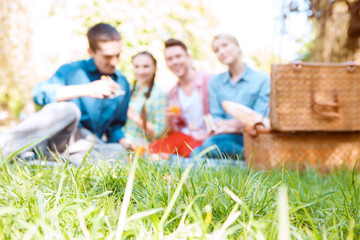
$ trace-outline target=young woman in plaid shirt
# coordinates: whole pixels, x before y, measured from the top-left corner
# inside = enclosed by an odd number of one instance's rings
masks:
[[[165,116],[165,110],[167,106],[168,98],[167,94],[158,88],[155,83],[156,67],[157,63],[152,54],[146,51],[144,51],[136,54],[132,59],[134,70],[135,81],[133,87],[127,115],[128,119],[124,128],[127,145],[126,147],[130,149],[135,149],[138,144],[144,146],[151,141],[160,137],[161,133],[163,133],[166,127],[167,123]]]

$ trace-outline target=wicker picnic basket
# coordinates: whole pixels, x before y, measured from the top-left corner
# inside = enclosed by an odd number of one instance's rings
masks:
[[[293,63],[291,64],[276,64],[272,65],[271,74],[271,86],[270,115],[271,129],[279,131],[360,131],[360,65],[347,63],[341,64],[307,63]]]
[[[282,165],[291,169],[305,169],[308,167],[318,170],[321,172],[327,172],[338,168],[353,169],[356,162],[360,157],[360,132],[298,132],[294,133],[284,132],[276,132],[268,130],[259,130],[257,136],[251,136],[245,132],[244,137],[245,158],[248,166],[260,170],[265,170],[273,168],[278,168]],[[360,162],[355,168],[360,170]]]

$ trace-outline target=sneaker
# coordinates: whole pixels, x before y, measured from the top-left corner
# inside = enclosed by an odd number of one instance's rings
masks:
[[[19,157],[27,162],[32,161],[38,160],[38,158],[34,152],[32,151],[28,151],[26,152],[21,154]]]

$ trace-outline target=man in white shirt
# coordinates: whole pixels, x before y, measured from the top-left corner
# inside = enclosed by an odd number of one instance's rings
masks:
[[[166,114],[169,126],[169,131],[166,137],[157,141],[153,142],[150,146],[152,153],[165,153],[170,154],[177,153],[182,156],[189,157],[192,149],[201,145],[203,140],[207,137],[204,120],[204,115],[209,114],[208,87],[208,83],[211,75],[197,70],[191,65],[192,58],[188,52],[186,45],[182,41],[175,39],[168,39],[165,43],[165,49],[164,54],[167,65],[173,74],[177,76],[178,80],[177,84],[170,90],[169,97],[169,107]],[[174,107],[180,108],[180,112],[172,111]]]

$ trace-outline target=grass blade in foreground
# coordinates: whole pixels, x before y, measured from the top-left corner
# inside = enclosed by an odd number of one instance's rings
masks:
[[[132,192],[134,181],[135,176],[135,172],[138,160],[139,155],[137,154],[136,154],[134,159],[132,162],[131,168],[129,176],[126,187],[124,196],[120,213],[118,221],[118,225],[116,233],[116,240],[120,240],[122,236],[125,224],[126,224],[126,217],[129,204]]]
[[[190,170],[192,166],[188,166],[184,172],[181,177],[181,179],[168,205],[162,217],[161,218],[159,225],[160,231],[162,231],[163,226],[169,214],[172,209],[173,205],[174,205],[177,198],[183,185],[187,178],[189,174]]]
[[[131,165],[99,163],[93,164],[85,163],[80,169],[69,165],[60,167],[36,165],[18,165],[17,162],[4,164],[0,169],[0,239],[115,239],[117,232],[122,229],[118,236],[125,239],[212,239],[216,236],[226,239],[277,239],[282,231],[278,224],[279,216],[279,206],[283,207],[279,193],[280,186],[287,185],[288,210],[284,211],[288,220],[287,237],[289,232],[294,239],[360,239],[359,210],[358,204],[360,200],[359,172],[341,171],[320,175],[313,171],[299,172],[273,170],[266,172],[256,172],[238,167],[200,168],[193,167],[190,171],[160,163],[152,163],[139,158],[137,166]]]
[[[291,239],[290,234],[290,225],[288,213],[289,206],[288,202],[287,191],[287,187],[283,185],[279,188],[278,193],[278,220],[279,224],[278,233],[278,239],[281,240],[289,240]]]

